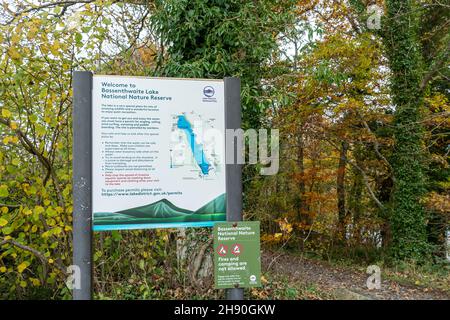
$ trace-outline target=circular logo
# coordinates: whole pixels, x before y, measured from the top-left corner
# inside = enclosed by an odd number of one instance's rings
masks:
[[[250,277],[250,281],[253,282],[257,281],[256,280],[256,276],[255,275],[251,275]]]
[[[206,97],[210,98],[214,96],[215,92],[214,88],[210,86],[206,86],[205,88],[204,86],[203,93]]]

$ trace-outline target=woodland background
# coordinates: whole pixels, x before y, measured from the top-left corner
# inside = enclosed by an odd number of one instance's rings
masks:
[[[188,0],[87,0],[83,1],[1,0],[0,12],[0,297],[4,299],[71,299],[71,293],[65,284],[66,269],[72,262],[72,188],[71,184],[72,138],[72,71],[87,70],[103,74],[212,78],[241,77],[244,128],[276,128],[280,130],[280,172],[273,176],[260,176],[258,165],[246,165],[244,171],[244,219],[261,221],[264,270],[262,288],[245,291],[249,298],[321,299],[334,297],[325,288],[315,284],[295,286],[289,277],[307,261],[315,261],[319,273],[322,263],[358,270],[372,264],[380,265],[386,278],[410,282],[426,291],[437,288],[449,297],[449,268],[446,245],[450,214],[449,146],[450,4],[447,0]],[[118,231],[95,233],[95,297],[129,299],[221,298],[224,292],[212,289],[210,229]],[[283,275],[270,269],[275,262],[286,256],[290,269]],[[377,11],[378,7],[382,19],[377,27]]]

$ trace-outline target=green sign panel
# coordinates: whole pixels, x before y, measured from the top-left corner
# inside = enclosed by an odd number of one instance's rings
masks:
[[[214,228],[214,269],[215,285],[216,289],[231,288],[257,287],[261,286],[260,279],[261,268],[260,253],[260,222],[227,222],[225,223],[215,223]]]

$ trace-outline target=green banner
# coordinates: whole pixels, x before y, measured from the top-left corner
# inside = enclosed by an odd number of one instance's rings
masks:
[[[237,222],[215,223],[213,232],[214,238],[214,268],[215,288],[220,289],[231,288],[257,287],[261,286],[260,280],[261,276],[260,243],[260,223],[259,222]]]

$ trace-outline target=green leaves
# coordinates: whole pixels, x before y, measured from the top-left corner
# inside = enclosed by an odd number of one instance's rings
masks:
[[[2,117],[7,118],[7,119],[11,117],[11,112],[7,109],[3,108],[1,111],[1,113]]]
[[[261,80],[264,75],[262,68],[264,64],[277,50],[277,42],[276,35],[284,31],[289,23],[293,22],[291,11],[294,1],[286,1],[282,3],[265,0],[251,1],[237,1],[239,0],[205,2],[200,0],[193,1],[157,1],[155,10],[150,19],[158,35],[166,46],[167,52],[158,59],[163,62],[160,75],[165,76],[204,78],[222,78],[226,76],[240,76],[242,83],[242,87],[248,86],[257,89],[255,94],[253,90],[250,96],[243,96],[243,108],[254,112],[243,112],[244,126],[259,127],[262,113],[267,105],[257,101],[262,93]]]
[[[38,118],[36,114],[32,113],[34,114],[30,114],[29,117],[28,116],[30,122],[33,123],[37,122]]]
[[[3,227],[7,225],[8,224],[8,220],[4,219],[5,218],[0,217],[0,227]]]
[[[9,195],[9,191],[8,186],[4,185],[0,185],[0,197],[3,198],[8,197]]]

